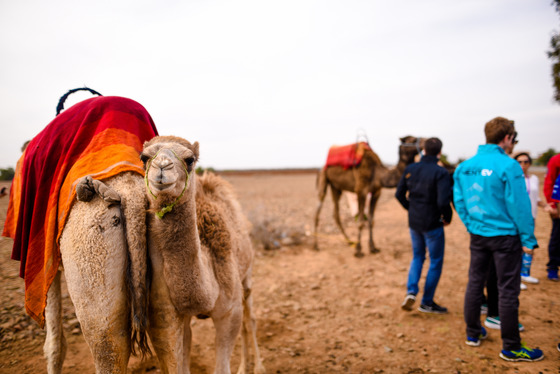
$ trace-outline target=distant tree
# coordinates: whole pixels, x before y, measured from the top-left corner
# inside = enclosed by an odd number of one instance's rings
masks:
[[[553,31],[550,43],[551,49],[547,52],[549,59],[551,59],[553,63],[552,68],[553,86],[555,91],[554,96],[555,101],[560,102],[560,35],[558,31]],[[552,4],[557,12],[560,13],[560,0],[553,0]]]
[[[0,180],[6,181],[7,180],[12,180],[15,174],[15,173],[14,169],[10,167],[11,168],[4,169],[0,169]]]
[[[205,169],[204,168],[199,166],[199,167],[196,168],[195,171],[197,175],[201,175],[206,171],[213,172],[213,173],[215,172],[214,168],[210,167],[209,167]]]
[[[445,164],[449,164],[448,157],[446,154],[441,154],[440,159],[441,162]]]
[[[547,165],[550,158],[556,154],[558,153],[553,148],[549,148],[547,151],[538,156],[538,158],[534,161],[535,165]]]

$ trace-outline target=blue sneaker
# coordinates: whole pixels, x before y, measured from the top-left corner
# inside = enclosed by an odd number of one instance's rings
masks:
[[[481,327],[481,331],[478,337],[471,337],[467,336],[466,344],[470,346],[480,346],[482,340],[486,339],[488,336],[486,329],[483,327]]]
[[[552,281],[558,282],[559,281],[558,270],[548,270],[548,279]]]
[[[538,349],[531,349],[527,347],[523,342],[519,351],[515,351],[511,350],[502,350],[499,356],[503,359],[507,361],[526,361],[530,362],[542,360],[544,357],[542,350]]]

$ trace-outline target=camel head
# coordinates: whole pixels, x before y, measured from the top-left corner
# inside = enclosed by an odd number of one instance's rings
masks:
[[[199,156],[199,145],[197,141],[193,144],[182,138],[171,136],[158,136],[145,143],[140,157],[144,164],[146,187],[151,207],[157,210],[156,215],[160,218],[172,210],[174,205],[189,198],[188,191],[194,191],[195,181],[195,166]]]
[[[400,137],[401,143],[399,149],[399,162],[407,165],[414,162],[415,156],[420,153],[424,146],[425,138],[419,138],[412,136],[406,136],[401,138]]]

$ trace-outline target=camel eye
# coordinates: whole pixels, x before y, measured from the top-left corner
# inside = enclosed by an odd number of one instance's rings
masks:
[[[193,164],[195,160],[194,161],[194,157],[188,157],[190,158],[186,158],[185,161],[188,167],[191,167]]]

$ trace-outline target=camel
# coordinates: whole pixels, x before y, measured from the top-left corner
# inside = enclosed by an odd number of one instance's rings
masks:
[[[146,187],[150,208],[148,216],[148,246],[152,277],[150,293],[148,334],[164,373],[189,373],[191,341],[192,335],[190,324],[192,317],[212,318],[216,331],[215,342],[215,373],[230,373],[230,358],[239,332],[242,326],[242,355],[238,373],[245,373],[248,368],[248,345],[251,337],[255,358],[254,373],[265,373],[256,338],[256,322],[252,311],[251,278],[253,258],[253,249],[248,233],[249,225],[234,194],[233,189],[226,181],[211,173],[206,173],[199,178],[194,171],[199,155],[199,145],[174,136],[159,136],[145,143],[141,158],[145,165]]]
[[[139,156],[143,142],[158,134],[149,115],[141,105],[126,98],[113,97],[93,98],[77,104],[58,117],[68,93],[60,99],[56,118],[39,134],[22,148],[25,153],[18,162],[16,177],[23,182],[32,171],[50,165],[51,175],[57,173],[59,180],[69,180],[69,184],[55,185],[60,191],[46,199],[56,212],[55,218],[57,227],[62,216],[60,201],[68,201],[63,210],[68,209],[58,242],[45,240],[54,244],[55,254],[45,263],[52,264],[41,274],[43,279],[53,276],[40,287],[40,295],[46,291],[46,305],[36,313],[33,306],[28,307],[27,302],[35,296],[28,296],[28,280],[26,276],[26,310],[47,331],[43,349],[47,362],[47,373],[52,374],[61,373],[67,349],[62,322],[61,274],[63,270],[69,294],[86,341],[91,351],[97,373],[126,373],[130,354],[139,353],[143,356],[150,353],[146,328],[147,322],[147,270],[146,211],[148,203],[144,191],[143,168]],[[77,163],[64,162],[68,169],[54,169],[49,162],[56,162],[70,155],[91,155],[87,149],[96,151],[104,160],[93,158],[88,162],[79,157]],[[102,181],[79,173],[92,168],[92,161],[94,167],[103,168],[101,172],[95,171]],[[113,137],[103,138],[105,131],[113,131],[116,127],[119,134],[129,137],[127,141]],[[23,192],[15,195],[13,200],[25,206],[35,203],[24,198]],[[97,129],[95,140],[87,144],[88,134]],[[36,216],[42,226],[50,218]],[[14,238],[12,226],[3,234]],[[105,138],[111,141],[110,150],[105,150]],[[40,185],[42,190],[49,190],[49,185]],[[44,149],[39,156],[33,149]],[[116,161],[116,167],[108,166],[112,160]],[[72,148],[77,141],[84,146]],[[70,140],[65,143],[58,134]],[[27,144],[32,144],[31,150],[26,150]],[[38,237],[28,237],[30,243]],[[52,149],[61,153],[53,156]],[[105,128],[96,127],[101,122]],[[26,211],[25,216],[35,214]],[[123,114],[127,121],[121,121]]]
[[[67,287],[85,339],[93,355],[96,373],[126,373],[130,354],[135,353],[134,342],[139,342],[142,355],[149,353],[146,336],[147,308],[146,271],[147,267],[146,244],[146,201],[144,193],[144,179],[139,173],[125,172],[103,181],[93,180],[89,177],[81,178],[76,187],[78,200],[73,205],[60,239],[60,250]],[[61,303],[61,272],[59,271],[47,294],[48,302],[45,310],[46,324],[46,338],[44,349],[49,374],[60,373],[66,352],[66,342],[63,333]]]
[[[363,158],[359,164],[353,167],[345,168],[341,166],[332,166],[324,167],[319,173],[317,182],[319,197],[319,202],[316,212],[314,224],[314,249],[319,250],[317,231],[321,209],[329,186],[330,186],[334,207],[334,218],[345,239],[349,244],[353,244],[346,233],[341,223],[339,212],[339,201],[343,191],[356,193],[358,202],[358,210],[357,219],[359,223],[355,256],[360,257],[364,256],[361,245],[361,234],[367,220],[369,232],[369,247],[370,253],[376,253],[380,250],[374,245],[373,231],[375,207],[380,196],[382,188],[391,188],[396,187],[406,166],[414,161],[414,157],[419,153],[423,146],[424,139],[411,136],[407,136],[400,139],[401,143],[399,147],[399,160],[396,167],[389,169],[383,165],[378,155],[368,147],[364,152]],[[367,194],[371,193],[367,218],[364,213]]]

